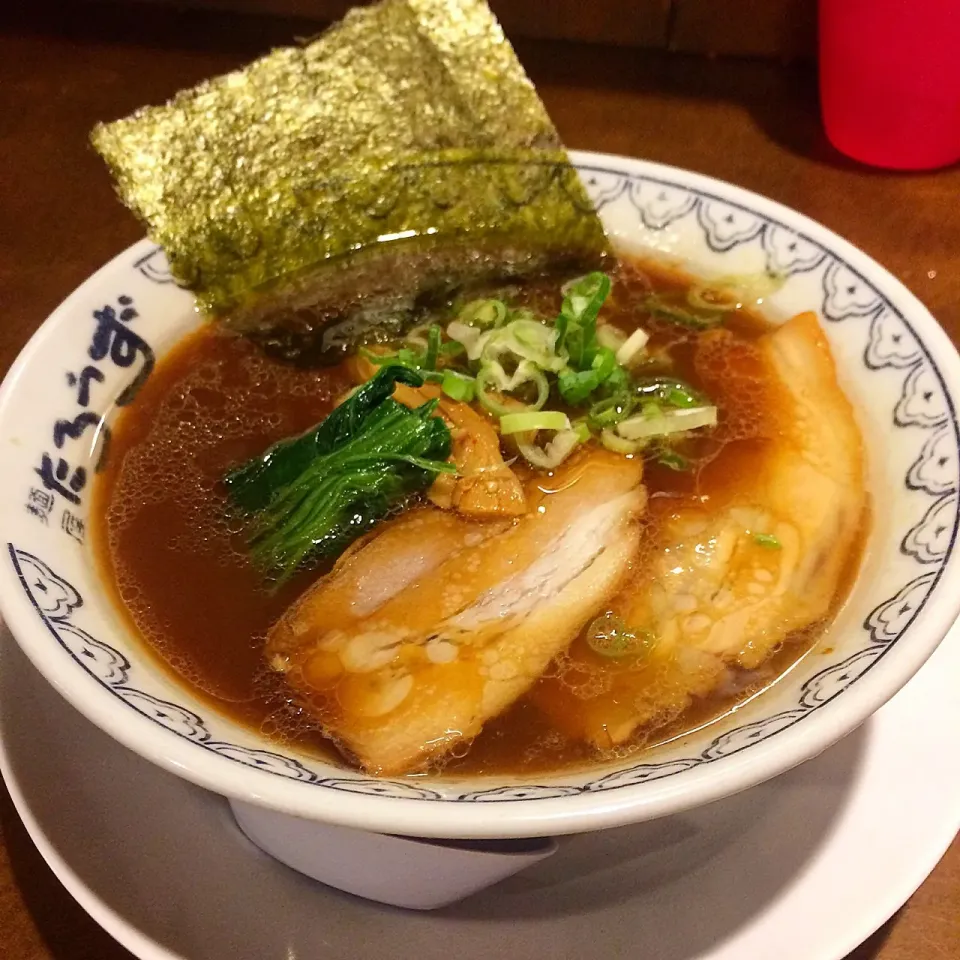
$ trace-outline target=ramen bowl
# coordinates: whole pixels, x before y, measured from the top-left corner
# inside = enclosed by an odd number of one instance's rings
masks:
[[[94,561],[91,542],[94,474],[109,452],[109,429],[116,412],[132,403],[164,353],[200,324],[191,296],[172,281],[162,251],[142,240],[85,281],[43,324],[10,371],[0,395],[0,429],[3,556],[0,560],[0,608],[14,636],[42,675],[82,713],[126,746],[171,772],[233,800],[247,835],[290,862],[304,842],[291,838],[292,825],[405,837],[500,841],[550,837],[661,817],[743,790],[814,756],[853,730],[902,687],[928,658],[958,614],[960,594],[948,586],[956,571],[957,492],[960,481],[960,439],[954,398],[960,396],[960,360],[949,340],[920,302],[864,253],[797,213],[731,185],[675,169],[618,157],[577,152],[575,162],[615,244],[706,276],[774,272],[785,280],[762,308],[774,323],[806,310],[816,311],[834,353],[841,383],[853,403],[865,442],[873,519],[861,565],[845,603],[816,647],[771,687],[724,718],[654,749],[579,771],[504,777],[455,776],[375,778],[276,743],[218,713],[159,666],[127,625]],[[514,865],[485,866],[491,881],[549,851],[550,844],[524,844],[497,850]],[[434,844],[435,849],[477,850],[476,846]],[[306,862],[296,867],[317,876]]]

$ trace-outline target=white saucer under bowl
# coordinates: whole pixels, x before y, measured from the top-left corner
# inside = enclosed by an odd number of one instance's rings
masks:
[[[955,628],[920,673],[860,729],[814,760],[735,797],[658,821],[561,839],[557,855],[463,903],[426,915],[380,906],[316,884],[261,853],[241,835],[224,800],[140,758],[88,722],[43,680],[0,625],[0,766],[17,809],[40,852],[69,891],[102,926],[141,960],[374,960],[487,960],[495,950],[511,960],[650,957],[659,960],[840,960],[895,912],[930,872],[960,827],[960,629]]]

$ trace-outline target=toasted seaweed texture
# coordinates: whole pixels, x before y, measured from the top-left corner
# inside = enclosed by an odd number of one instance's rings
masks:
[[[129,117],[94,128],[91,141],[109,165],[122,201],[143,220],[151,237],[165,249],[175,280],[193,291],[200,309],[240,330],[278,337],[294,354],[322,337],[324,350],[351,341],[368,329],[400,324],[424,295],[482,279],[519,276],[558,265],[594,266],[609,253],[602,227],[542,103],[484,0],[385,0],[377,5],[356,9],[312,42],[271,52],[243,69],[204,82],[162,105],[142,108]]]

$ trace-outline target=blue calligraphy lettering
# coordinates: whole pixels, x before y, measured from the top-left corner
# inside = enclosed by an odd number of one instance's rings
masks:
[[[42,456],[41,466],[34,471],[40,476],[46,489],[53,490],[74,504],[80,504],[79,491],[83,489],[87,481],[86,471],[82,466],[74,469],[68,482],[69,486],[63,486],[70,472],[70,465],[60,457],[55,467],[50,456],[44,452]]]
[[[88,426],[93,426],[96,432],[91,447],[91,453],[99,440],[101,449],[95,466],[98,473],[105,465],[110,443],[111,433],[101,416],[90,411],[86,411],[79,414],[71,421],[63,419],[56,421],[53,430],[54,444],[58,449],[62,448],[66,438],[79,439]]]
[[[130,367],[142,356],[143,364],[134,378],[115,400],[118,406],[129,404],[135,397],[155,366],[155,356],[153,351],[143,339],[124,325],[138,316],[129,297],[121,296],[118,301],[124,308],[118,317],[115,309],[109,305],[92,313],[98,325],[87,353],[95,361],[100,361],[109,355],[113,363],[122,368]]]
[[[77,401],[80,406],[84,407],[88,406],[90,397],[90,381],[94,380],[99,383],[103,383],[105,378],[104,375],[98,368],[87,365],[78,375],[68,372],[66,376],[68,385],[72,387],[79,384],[79,388]]]

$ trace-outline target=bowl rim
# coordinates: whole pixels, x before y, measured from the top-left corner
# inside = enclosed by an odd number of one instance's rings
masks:
[[[614,790],[506,800],[493,805],[464,802],[424,803],[424,799],[316,789],[316,785],[274,776],[206,751],[107,697],[97,683],[80,683],[74,664],[49,642],[28,596],[12,587],[12,578],[0,578],[0,611],[21,648],[45,678],[81,713],[121,743],[165,769],[214,792],[296,816],[359,829],[426,837],[494,838],[558,835],[621,825],[676,813],[738,792],[773,777],[823,751],[868,718],[918,671],[960,614],[960,595],[938,588],[939,581],[960,564],[960,557],[953,551],[939,569],[924,606],[910,625],[911,643],[899,644],[856,683],[800,723],[717,762],[684,771],[682,776],[627,785]],[[921,343],[941,381],[955,432],[958,422],[947,383],[960,395],[960,357],[948,337],[922,303],[876,261],[825,227],[798,212],[744,188],[705,175],[633,158],[583,151],[570,151],[571,161],[582,171],[596,170],[661,180],[754,212],[823,247],[863,277],[896,307],[909,327],[919,326],[923,332]],[[22,378],[58,327],[72,314],[86,286],[122,264],[155,248],[142,239],[101,267],[62,302],[40,326],[11,367],[0,389],[0,426]]]

